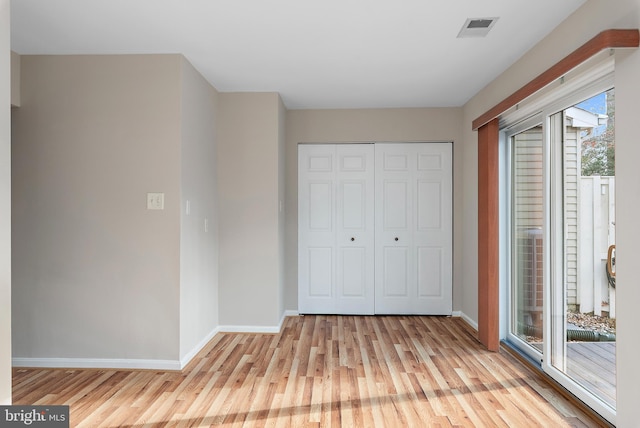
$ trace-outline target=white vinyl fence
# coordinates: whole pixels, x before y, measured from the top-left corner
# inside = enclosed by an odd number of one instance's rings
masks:
[[[609,286],[606,273],[607,252],[610,245],[615,244],[615,178],[611,177],[589,176],[591,177],[580,177],[580,191],[578,216],[577,257],[577,299],[579,303],[580,312],[585,313],[592,312],[596,315],[602,315],[603,311],[609,313],[610,318],[615,318],[615,288]]]

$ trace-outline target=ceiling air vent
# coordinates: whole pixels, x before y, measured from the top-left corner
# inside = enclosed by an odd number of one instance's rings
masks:
[[[476,37],[485,37],[494,25],[498,18],[493,16],[492,18],[471,18],[467,19],[459,33],[457,37],[459,38]]]

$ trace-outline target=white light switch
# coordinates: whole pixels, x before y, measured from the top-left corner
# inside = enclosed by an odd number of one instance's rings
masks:
[[[147,209],[150,210],[163,210],[164,208],[164,193],[147,193]]]

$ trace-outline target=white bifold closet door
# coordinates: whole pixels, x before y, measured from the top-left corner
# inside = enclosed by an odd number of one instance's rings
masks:
[[[299,145],[298,180],[298,273],[299,313],[350,314],[419,314],[450,315],[452,310],[452,165],[451,143],[335,144]]]
[[[375,208],[376,212],[375,285],[375,314],[410,314],[451,315],[452,311],[452,156],[450,143],[376,144],[375,156],[376,162],[375,178],[376,184]]]
[[[374,314],[374,216],[374,144],[333,144],[328,145],[299,145],[299,199],[298,203],[299,229],[298,237],[299,243],[299,313],[350,314]]]

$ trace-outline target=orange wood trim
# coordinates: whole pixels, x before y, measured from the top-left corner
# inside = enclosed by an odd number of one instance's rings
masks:
[[[638,29],[609,29],[600,33],[547,70],[489,110],[480,116],[472,122],[472,129],[476,130],[496,117],[562,76],[583,62],[605,49],[620,48],[636,48],[640,46],[640,34]]]
[[[481,343],[486,346],[488,350],[497,352],[499,348],[499,227],[499,173],[498,169],[499,161],[499,121],[496,117],[478,130],[478,337]]]

